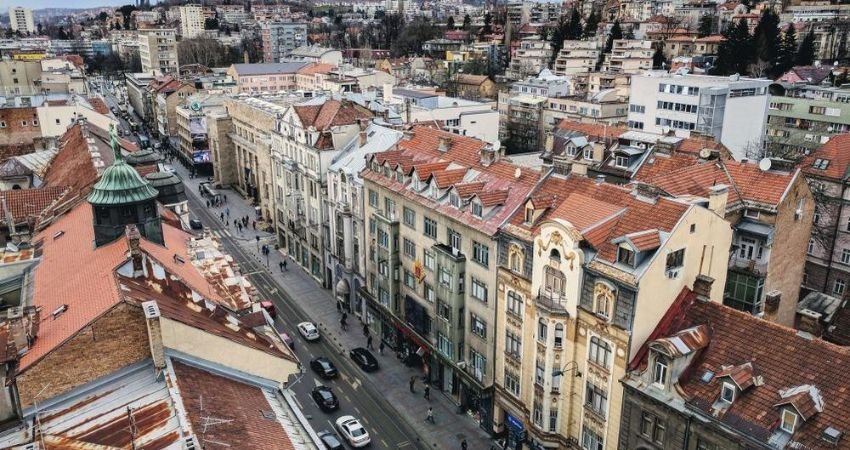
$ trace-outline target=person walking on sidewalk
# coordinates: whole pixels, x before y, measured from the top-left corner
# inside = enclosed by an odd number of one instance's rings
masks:
[[[370,334],[367,338],[367,349],[374,350],[373,344],[373,338]]]
[[[286,271],[287,269],[287,261],[284,256],[283,265],[283,270]]]
[[[382,356],[385,346],[385,345],[383,341],[381,341],[379,345],[379,354],[381,354]]]
[[[424,388],[424,397],[425,399],[430,401],[430,385],[426,384]]]
[[[221,221],[224,222],[225,220],[223,211],[220,215]]]
[[[409,382],[409,389],[411,393],[415,393],[415,389],[414,385],[415,385],[416,378],[415,376],[411,376]]]
[[[463,439],[461,442],[461,449],[463,450],[467,450],[468,446],[466,439]]]
[[[282,273],[284,270],[284,263],[285,262],[281,261],[279,263],[279,268]]]
[[[226,215],[228,218],[229,220],[230,214],[229,207],[225,209]]]
[[[433,413],[433,408],[429,406],[427,414],[426,421],[430,422],[435,425],[435,421]]]

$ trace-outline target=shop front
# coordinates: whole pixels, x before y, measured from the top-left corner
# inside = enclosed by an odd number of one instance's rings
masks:
[[[507,433],[505,441],[505,450],[521,450],[525,441],[527,440],[527,431],[522,420],[505,409],[504,414],[504,421]]]

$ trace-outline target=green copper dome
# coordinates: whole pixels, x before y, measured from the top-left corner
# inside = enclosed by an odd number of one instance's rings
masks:
[[[126,205],[155,199],[158,195],[158,191],[142,178],[135,169],[119,158],[108,168],[104,172],[100,179],[94,186],[88,197],[89,204],[97,205]]]

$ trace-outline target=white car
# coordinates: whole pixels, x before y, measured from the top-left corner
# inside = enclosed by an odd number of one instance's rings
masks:
[[[320,339],[320,334],[318,329],[313,323],[309,322],[303,322],[296,325],[301,335],[308,341],[314,341]]]
[[[353,447],[363,447],[368,445],[371,441],[369,434],[357,419],[352,416],[348,415],[337,419],[335,423],[338,430],[344,439]]]

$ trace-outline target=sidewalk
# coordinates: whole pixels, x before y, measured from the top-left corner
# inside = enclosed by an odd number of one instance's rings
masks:
[[[438,449],[460,449],[461,440],[466,439],[470,449],[489,449],[492,441],[484,431],[467,415],[458,414],[454,401],[436,389],[432,387],[430,405],[434,408],[435,426],[424,421],[429,403],[423,396],[422,371],[405,366],[388,347],[383,355],[373,352],[381,365],[381,370],[362,378],[370,380],[373,384],[395,408],[396,412],[421,436],[423,441]],[[273,250],[268,259],[269,272],[288,297],[298,300],[299,307],[317,324],[323,335],[346,355],[350,348],[366,346],[366,340],[362,332],[362,324],[351,315],[348,331],[342,331],[338,325],[340,315],[331,291],[322,289],[310,275],[290,259],[286,273],[279,270],[279,262],[284,260],[284,254]],[[235,190],[218,188],[218,192],[227,196],[228,203],[218,208],[211,208],[215,217],[229,208],[230,212],[230,225],[225,227],[239,245],[262,264],[266,264],[267,258],[258,252],[256,235],[264,241],[274,238],[274,234],[250,229],[238,234],[232,225],[233,218],[248,216],[252,221],[256,212]],[[175,164],[175,168],[183,180],[187,194],[206,203],[199,195],[198,186],[206,177],[189,179],[187,170],[179,164]],[[409,392],[408,382],[411,376],[417,376],[415,395]],[[213,224],[204,224],[213,229]]]

